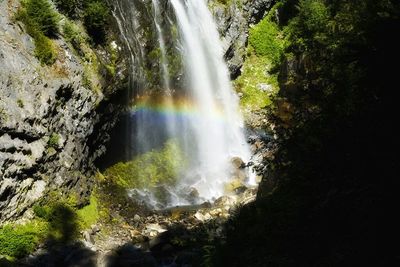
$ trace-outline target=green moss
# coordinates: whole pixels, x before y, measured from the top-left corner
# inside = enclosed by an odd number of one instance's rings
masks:
[[[59,145],[60,139],[60,135],[56,133],[52,133],[48,141],[48,147],[57,148]]]
[[[245,64],[243,67],[241,76],[234,82],[235,87],[237,91],[243,94],[240,104],[242,109],[247,109],[252,111],[261,109],[268,106],[272,103],[271,96],[275,94],[277,90],[277,79],[276,75],[272,75],[268,73],[271,65],[270,61],[264,57],[260,57],[252,53],[246,60]],[[262,90],[261,86],[268,86],[272,89],[268,90]]]
[[[161,150],[153,150],[137,157],[131,161],[117,164],[107,169],[104,174],[108,180],[110,179],[120,186],[127,188],[146,188],[153,187],[160,184],[165,184],[172,185],[175,183],[180,171],[184,166],[185,160],[178,144],[174,141],[168,141]]]
[[[242,94],[241,103],[241,107],[246,113],[259,110],[267,107],[272,104],[272,98],[276,95],[279,90],[278,79],[276,68],[280,63],[283,53],[285,44],[282,31],[274,20],[273,15],[280,4],[279,3],[271,9],[269,14],[259,23],[250,30],[249,37],[249,46],[247,51],[247,55],[241,74],[234,83],[236,90]]]
[[[108,20],[110,15],[110,11],[107,5],[104,1],[100,0],[93,0],[85,4],[84,13],[84,19],[85,27],[95,43],[103,43],[105,40],[106,24]]]
[[[23,99],[18,99],[17,102],[18,107],[23,108],[24,108],[24,104],[22,100]]]
[[[55,3],[57,7],[62,13],[71,18],[73,18],[77,17],[77,10],[79,6],[79,0],[54,0]]]
[[[17,12],[15,18],[20,21],[22,21],[25,25],[27,33],[34,39],[35,47],[34,53],[42,64],[51,65],[54,63],[57,57],[57,53],[52,41],[47,37],[54,36],[58,33],[58,27],[59,17],[56,11],[52,7],[50,3],[46,0],[29,0],[22,2],[21,8]]]
[[[98,200],[94,192],[93,192],[90,199],[90,204],[77,211],[80,226],[82,229],[86,229],[97,222],[100,219],[99,206]]]
[[[43,241],[46,235],[47,230],[47,226],[45,222],[37,220],[24,225],[18,225],[14,226],[10,225],[7,225],[0,227],[0,255],[4,255],[15,258],[20,258],[27,255],[33,251],[41,241]]]
[[[262,21],[252,28],[249,33],[249,44],[254,48],[254,52],[259,56],[266,57],[275,65],[279,64],[282,56],[284,47],[284,43],[283,36],[278,26],[272,19],[273,11],[272,9],[269,15],[265,17]]]
[[[51,39],[50,39],[44,35],[39,33],[34,38],[35,45],[35,49],[34,53],[41,63],[47,65],[51,65],[55,62],[57,57],[57,53],[54,47],[54,45]]]

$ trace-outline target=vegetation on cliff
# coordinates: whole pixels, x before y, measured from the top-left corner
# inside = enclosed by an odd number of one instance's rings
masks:
[[[387,63],[388,59],[397,62],[399,58],[399,42],[393,34],[400,28],[399,17],[400,6],[397,1],[295,0],[281,1],[279,9],[279,29],[284,33],[285,53],[280,64],[279,77],[280,91],[274,102],[277,108],[272,119],[278,127],[277,132],[281,136],[280,149],[273,161],[268,163],[271,171],[265,175],[257,202],[242,208],[236,217],[228,225],[228,238],[217,253],[217,266],[341,266],[348,265],[381,266],[390,265],[398,260],[389,240],[396,231],[397,222],[386,211],[393,210],[395,181],[392,177],[394,154],[384,148],[393,146],[395,138],[393,129],[394,99],[390,92],[396,81],[395,69]]]

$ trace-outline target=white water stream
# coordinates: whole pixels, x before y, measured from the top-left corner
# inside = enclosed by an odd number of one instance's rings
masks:
[[[185,168],[179,171],[177,184],[172,187],[164,187],[168,194],[168,202],[157,206],[158,201],[151,190],[132,190],[132,194],[157,207],[193,204],[186,196],[195,190],[198,202],[215,199],[225,194],[225,187],[236,173],[231,160],[236,157],[248,162],[251,156],[249,147],[244,137],[243,121],[239,109],[239,100],[232,88],[228,70],[223,57],[223,51],[217,27],[205,0],[151,0],[153,21],[158,44],[160,81],[156,101],[152,100],[152,93],[146,92],[146,88],[141,88],[135,94],[139,99],[132,110],[135,123],[135,137],[136,147],[141,147],[143,151],[149,151],[163,140],[177,140],[185,161]],[[117,19],[130,52],[140,59],[143,54],[143,47],[137,39],[136,29],[140,29],[140,22],[136,20],[134,8],[125,11],[118,3]],[[174,80],[173,57],[182,58],[182,75]],[[170,26],[175,29],[177,37],[172,37],[171,31],[164,30]],[[252,184],[252,175],[248,175],[248,182]],[[130,2],[121,0],[127,8]],[[128,29],[131,24],[135,29]],[[134,51],[136,46],[140,53]]]
[[[187,175],[196,177],[196,181],[192,186],[196,188],[201,196],[207,199],[211,199],[220,196],[224,193],[224,184],[228,182],[231,177],[231,158],[240,156],[246,163],[250,158],[250,152],[243,133],[243,122],[239,111],[238,98],[232,89],[227,67],[224,61],[222,47],[216,25],[205,0],[171,0],[179,28],[183,51],[184,64],[188,79],[187,89],[195,104],[198,116],[188,122],[190,130],[186,133],[193,135],[186,137],[196,143],[196,150],[191,152],[195,165],[190,167],[190,171]],[[183,184],[187,181],[183,179]]]

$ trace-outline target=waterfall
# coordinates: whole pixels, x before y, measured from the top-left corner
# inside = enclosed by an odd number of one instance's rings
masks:
[[[248,160],[250,154],[242,130],[243,124],[238,107],[238,98],[234,93],[229,78],[228,70],[223,58],[222,47],[215,23],[205,1],[193,0],[182,1],[178,0],[171,0],[179,27],[183,49],[183,56],[185,60],[185,68],[188,78],[187,86],[195,105],[198,116],[196,119],[189,121],[191,130],[185,134],[193,134],[193,140],[197,145],[197,150],[193,151],[196,161],[194,165],[192,171],[198,172],[198,177],[201,177],[200,181],[196,181],[195,186],[200,195],[208,199],[219,196],[223,194],[223,184],[228,182],[231,164],[230,159],[236,156],[240,157],[244,160]]]
[[[168,196],[161,207],[176,205],[193,204],[193,199],[188,200],[188,194],[195,195],[198,202],[215,199],[224,194],[224,187],[232,178],[235,172],[232,162],[233,157],[239,157],[245,162],[250,159],[250,149],[245,140],[242,118],[239,111],[239,100],[231,85],[228,69],[224,60],[222,46],[216,25],[205,0],[171,0],[161,6],[158,0],[152,0],[151,11],[155,42],[148,42],[159,47],[152,47],[152,53],[158,56],[147,62],[150,69],[146,73],[158,73],[158,81],[148,80],[136,94],[132,111],[135,128],[132,132],[135,137],[136,150],[143,152],[158,148],[173,139],[178,145],[186,165],[177,171],[177,183],[163,187]],[[155,194],[151,189],[134,190],[131,193],[155,205]],[[172,61],[178,61],[182,60],[178,68]],[[123,38],[139,38],[133,35]],[[141,49],[143,45],[135,45]],[[158,65],[153,61],[158,59]]]

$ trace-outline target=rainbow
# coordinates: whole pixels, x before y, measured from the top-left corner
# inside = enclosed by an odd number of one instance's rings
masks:
[[[142,96],[135,99],[131,107],[131,111],[133,114],[142,113],[146,113],[157,114],[161,116],[171,117],[171,116],[194,119],[198,118],[198,119],[204,116],[196,103],[187,97],[154,96]],[[207,113],[210,119],[224,122],[227,121],[222,108],[219,104]]]

